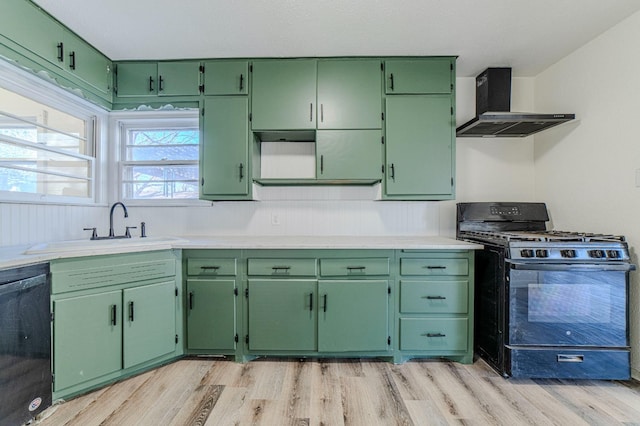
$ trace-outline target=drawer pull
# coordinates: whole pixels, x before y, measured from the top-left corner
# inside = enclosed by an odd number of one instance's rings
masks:
[[[189,294],[189,309],[192,310],[193,310],[193,302],[194,294],[195,293],[191,292]]]
[[[313,311],[313,293],[310,293],[310,311]]]
[[[135,302],[131,301],[129,303],[129,319],[132,323],[134,320],[134,303]]]
[[[355,270],[360,271],[364,271],[366,268],[366,266],[349,266],[345,267],[350,271],[354,271]]]
[[[428,266],[423,266],[423,268],[431,270],[441,270],[446,269],[446,266],[435,266],[432,265]]]
[[[422,334],[422,336],[431,337],[446,337],[446,334],[440,333],[425,333],[427,334]]]
[[[574,355],[558,354],[557,357],[557,362],[562,363],[580,363],[584,362],[584,355]]]
[[[324,294],[323,297],[324,301],[323,312],[326,312],[327,310],[327,294]]]
[[[283,273],[287,273],[292,268],[289,266],[276,266],[272,267],[272,269],[274,272],[275,273],[279,273],[279,271],[283,271]]]
[[[216,271],[220,269],[220,266],[201,266],[201,269],[204,270],[212,270]]]
[[[444,300],[447,298],[443,296],[422,296],[422,298],[430,300]]]

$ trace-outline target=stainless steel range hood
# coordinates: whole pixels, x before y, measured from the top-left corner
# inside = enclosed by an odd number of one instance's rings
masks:
[[[461,137],[522,137],[531,135],[571,120],[575,119],[575,114],[549,114],[514,112],[510,112],[511,84],[511,68],[489,68],[476,77],[476,117],[456,129],[456,136]]]

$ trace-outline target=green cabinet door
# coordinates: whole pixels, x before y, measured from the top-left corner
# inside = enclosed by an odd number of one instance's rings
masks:
[[[316,349],[316,322],[317,318],[316,299],[316,291],[317,281],[313,280],[275,279],[250,279],[248,283],[248,323],[249,349],[253,351],[258,350],[273,350],[282,351],[287,350],[312,351]]]
[[[94,295],[82,296],[58,300],[54,300],[53,305],[55,319],[53,327],[53,368],[55,376],[54,391],[58,391],[102,376],[120,370],[122,366],[122,294],[119,290]]]
[[[365,180],[380,180],[382,176],[382,134],[380,130],[318,130],[316,136],[316,176],[318,180],[337,180],[342,179]]]
[[[236,314],[235,303],[235,297],[236,282],[232,279],[227,280],[221,279],[188,279],[187,284],[187,345],[189,349],[199,349],[222,350],[235,348],[235,318]]]
[[[382,77],[381,62],[377,60],[319,60],[317,88],[318,94],[318,129],[380,129],[382,125]]]
[[[386,94],[427,94],[450,93],[453,91],[453,87],[455,75],[453,71],[454,58],[426,58],[424,59],[404,60],[389,60],[385,61],[385,90]]]
[[[316,89],[317,61],[313,59],[306,59],[302,60],[273,60],[257,61],[253,62],[252,83],[252,130],[303,130],[316,128]]]
[[[249,65],[247,60],[233,60],[231,61],[208,61],[204,62],[204,95],[246,95],[248,92],[248,75]]]
[[[399,95],[386,97],[386,155],[385,196],[403,198],[447,199],[453,197],[453,165],[455,120],[453,115],[451,95],[417,95],[409,96]]]
[[[158,96],[177,96],[200,95],[200,61],[172,61],[170,62],[158,62],[157,67],[158,78],[157,90]]]
[[[318,350],[324,352],[369,351],[382,351],[387,349],[388,327],[388,280],[321,280],[318,284]]]
[[[111,82],[112,76],[111,71],[112,65],[110,60],[71,32],[65,31],[65,58],[67,70],[102,93],[109,95],[111,91]]]
[[[204,112],[202,141],[200,165],[201,179],[201,199],[223,199],[229,196],[245,196],[249,194],[248,145],[248,102],[247,97],[221,97],[207,97],[204,102]]]
[[[175,340],[176,286],[175,281],[172,280],[123,290],[123,307],[124,311],[123,334],[124,349],[123,358],[123,367],[127,368],[175,351]]]
[[[63,26],[43,12],[31,2],[23,0],[2,0],[2,10],[0,14],[0,33],[6,39],[24,48],[58,67],[64,67],[65,56],[64,35],[65,30]]]
[[[153,62],[126,62],[117,64],[116,85],[117,90],[116,95],[122,97],[155,96],[157,92],[158,83],[157,78],[157,63]]]

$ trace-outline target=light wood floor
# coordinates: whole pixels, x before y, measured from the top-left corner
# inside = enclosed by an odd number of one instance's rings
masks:
[[[269,425],[444,425],[453,424],[476,425],[640,425],[640,382],[541,380],[504,380],[480,361],[467,365],[441,361],[411,361],[401,366],[374,360],[258,360],[243,364],[223,360],[201,359],[185,359],[101,389],[53,407],[45,413],[50,415],[37,423],[42,426],[81,425]]]

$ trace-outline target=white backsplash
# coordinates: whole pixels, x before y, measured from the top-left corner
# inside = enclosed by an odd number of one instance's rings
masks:
[[[131,233],[138,236],[140,222],[145,221],[148,236],[173,235],[177,236],[214,235],[352,235],[356,236],[383,235],[439,235],[440,210],[438,202],[402,202],[343,200],[279,200],[254,202],[218,202],[211,205],[183,207],[128,207],[129,215],[126,225],[139,227]],[[89,238],[89,231],[82,231],[84,227],[98,227],[99,235],[107,235],[109,207],[57,206],[1,203],[0,208],[0,246],[25,245],[51,241]],[[119,235],[124,232],[125,221],[119,208],[114,218],[114,227]]]

